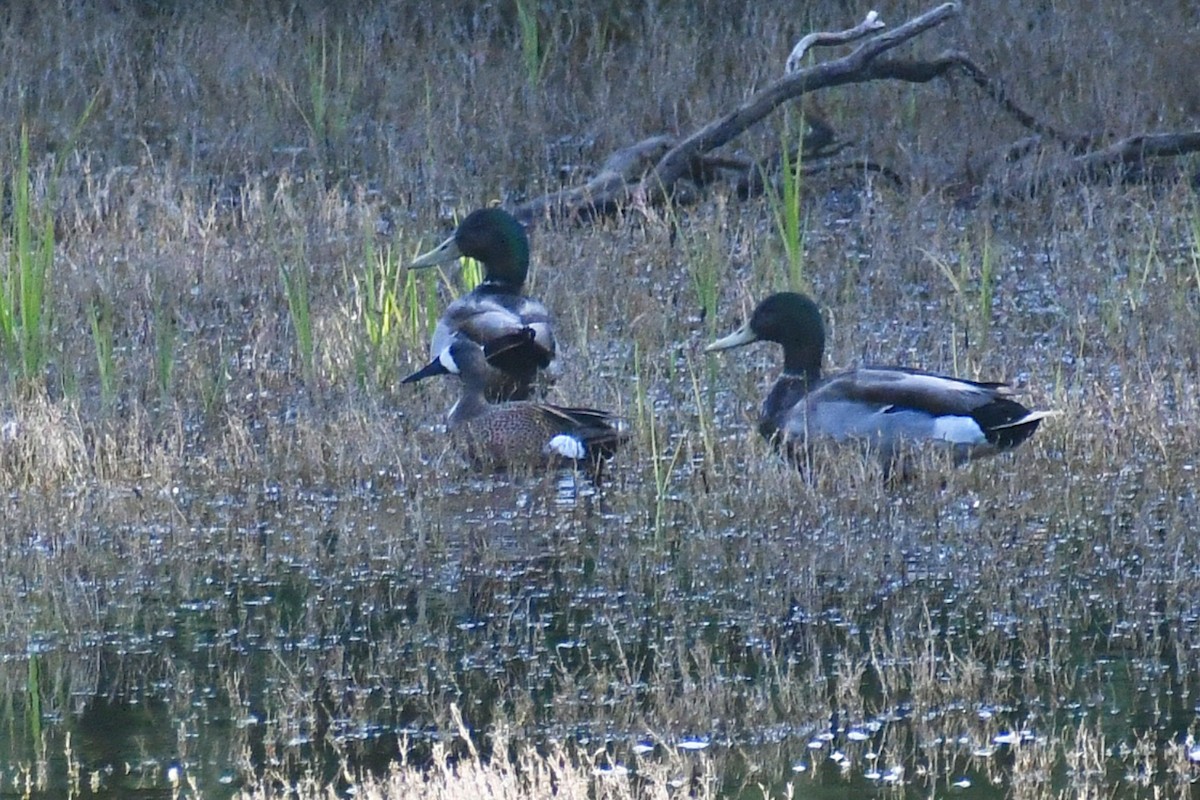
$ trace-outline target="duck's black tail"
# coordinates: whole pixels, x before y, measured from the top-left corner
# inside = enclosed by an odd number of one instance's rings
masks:
[[[1032,436],[1042,420],[1055,412],[1031,411],[1016,401],[1000,397],[972,412],[972,417],[979,425],[989,443],[999,450],[1016,447]]]

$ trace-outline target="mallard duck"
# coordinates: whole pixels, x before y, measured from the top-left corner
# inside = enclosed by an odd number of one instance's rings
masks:
[[[551,317],[543,304],[522,294],[529,264],[529,242],[523,225],[500,207],[475,210],[462,220],[453,235],[437,247],[417,258],[409,267],[416,269],[447,263],[464,256],[480,260],[484,274],[482,283],[449,305],[438,321],[430,344],[430,356],[435,357],[447,349],[455,336],[464,336],[486,348],[488,342],[527,329],[535,331],[532,340],[522,338],[520,346],[500,348],[500,352],[489,354],[483,373],[485,397],[492,401],[528,399],[537,372],[550,368],[555,356],[555,341]],[[427,377],[421,370],[407,377],[404,382],[412,382]]]
[[[488,402],[485,392],[490,357],[502,356],[505,350],[526,347],[537,337],[534,329],[527,329],[493,340],[486,350],[467,337],[459,334],[422,372],[426,375],[455,374],[460,377],[460,396],[448,415],[448,430],[465,442],[468,454],[475,462],[501,469],[517,466],[540,466],[572,463],[598,468],[627,438],[627,434],[619,429],[617,417],[607,412],[590,408],[561,406],[531,401]],[[405,382],[418,379],[410,375]]]
[[[764,340],[782,344],[784,355],[783,372],[763,403],[758,431],[793,455],[811,439],[862,440],[877,449],[889,469],[903,442],[937,441],[951,444],[956,464],[1018,446],[1032,435],[1049,412],[1031,411],[1011,398],[1006,384],[970,381],[901,367],[861,367],[822,378],[821,371],[825,340],[824,328],[818,307],[809,297],[788,291],[769,296],[757,305],[749,321],[735,332],[708,345],[706,351],[721,351]]]

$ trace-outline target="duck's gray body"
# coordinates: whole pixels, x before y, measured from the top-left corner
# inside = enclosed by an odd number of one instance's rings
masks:
[[[835,441],[861,440],[890,460],[904,443],[935,442],[949,443],[958,462],[991,454],[1015,446],[1032,434],[1045,414],[1032,412],[1008,397],[1006,387],[1000,384],[973,382],[909,369],[862,367],[825,378],[809,389],[804,376],[782,376],[764,403],[758,430],[765,436],[791,446],[805,445],[812,439],[823,437]]]
[[[758,427],[763,436],[793,453],[820,439],[837,442],[862,441],[874,449],[889,463],[906,443],[936,442],[948,444],[959,462],[1015,447],[1034,433],[1047,412],[1033,412],[1011,398],[1005,384],[970,381],[901,367],[863,367],[826,377],[820,375],[825,335],[819,311],[810,298],[794,293],[779,293],[761,301],[747,325],[707,347],[711,351],[729,349],[761,340],[777,342],[784,348],[784,371],[764,401]]]

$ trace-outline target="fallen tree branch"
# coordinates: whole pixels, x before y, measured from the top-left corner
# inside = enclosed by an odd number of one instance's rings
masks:
[[[651,137],[616,151],[605,161],[597,174],[582,186],[551,193],[521,204],[513,210],[514,216],[527,226],[541,219],[579,216],[590,217],[614,212],[618,203],[627,193],[629,186],[637,181],[675,143],[675,137],[660,135]]]
[[[1080,155],[1027,178],[1008,188],[1004,193],[1007,199],[1022,199],[1032,197],[1048,186],[1059,186],[1082,181],[1093,182],[1113,178],[1116,170],[1122,167],[1142,166],[1147,159],[1179,156],[1200,151],[1200,130],[1181,133],[1145,134],[1127,137],[1099,150]]]
[[[868,70],[873,78],[896,80],[912,83],[925,83],[944,76],[954,69],[960,70],[1003,110],[1024,127],[1046,137],[1059,142],[1073,152],[1082,153],[1094,143],[1091,136],[1070,134],[1036,118],[1012,101],[1004,87],[977,65],[966,54],[950,49],[931,61],[880,60],[868,66]]]
[[[725,144],[776,109],[782,103],[814,90],[873,80],[866,69],[877,57],[949,19],[959,11],[955,3],[946,3],[864,43],[848,55],[835,60],[798,70],[765,88],[737,109],[709,123],[674,146],[640,182],[632,191],[636,202],[654,205],[662,202],[669,193],[669,188],[686,170],[689,163],[698,155]]]
[[[785,65],[785,74],[790,75],[798,70],[804,57],[811,48],[818,46],[825,46],[843,44],[855,41],[867,35],[871,32],[885,27],[877,12],[873,10],[866,15],[863,21],[853,28],[839,32],[814,32],[803,37],[797,44],[788,58]]]
[[[787,102],[821,89],[885,79],[920,84],[961,72],[1006,114],[1032,133],[966,170],[965,180],[976,198],[984,181],[1006,185],[994,196],[1029,197],[1044,187],[1073,181],[1110,179],[1116,166],[1138,164],[1149,158],[1173,156],[1200,151],[1200,132],[1133,136],[1097,150],[1099,136],[1067,132],[1026,110],[1011,98],[1004,86],[962,52],[950,48],[929,62],[884,57],[887,52],[954,17],[960,9],[956,3],[944,3],[891,30],[866,38],[884,25],[873,10],[855,27],[844,31],[810,33],[800,40],[788,58],[786,76],[768,85],[744,103],[683,138],[666,135],[654,136],[612,153],[595,176],[584,185],[535,198],[516,207],[512,212],[527,225],[543,219],[586,218],[612,213],[623,205],[646,210],[671,198],[684,203],[696,195],[690,190],[723,179],[731,182],[739,198],[759,194],[778,169],[779,154],[758,161],[711,154]],[[813,160],[830,158],[848,147],[815,112],[806,117],[811,129],[803,139],[800,160],[807,174],[816,171]],[[812,47],[863,40],[849,55],[802,69],[799,65]],[[863,156],[832,167],[876,172],[899,186],[903,180],[894,171]],[[1050,143],[1068,158],[1038,160],[1021,180],[1011,180],[1011,165],[1029,162]],[[1005,165],[1003,174],[995,165]]]
[[[725,144],[761,120],[785,102],[819,89],[873,80],[866,68],[879,56],[953,17],[959,11],[956,3],[945,3],[893,29],[866,41],[848,55],[832,61],[795,71],[765,88],[737,109],[709,123],[684,139],[677,141],[668,136],[652,137],[613,154],[595,177],[582,187],[556,192],[521,204],[513,210],[515,216],[528,224],[542,218],[587,217],[607,213],[624,204],[657,205],[663,202],[681,178],[700,171],[703,157],[712,150]],[[844,37],[847,42],[881,26],[876,16],[869,15],[854,29],[837,34],[817,34],[822,39]],[[650,170],[633,175],[639,165],[664,144],[667,148]]]

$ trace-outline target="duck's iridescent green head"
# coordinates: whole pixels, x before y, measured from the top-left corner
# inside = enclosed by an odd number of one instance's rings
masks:
[[[725,350],[758,341],[771,341],[783,345],[785,358],[784,372],[813,377],[819,376],[825,341],[824,328],[819,309],[813,300],[802,294],[791,292],[782,292],[771,295],[759,303],[748,322],[736,331],[708,345],[706,351]]]
[[[436,248],[420,256],[411,264],[411,268],[422,268],[450,262],[462,256],[478,259],[484,267],[484,283],[500,284],[517,289],[525,283],[529,262],[529,242],[523,225],[509,213],[499,208],[486,208],[474,211],[463,219],[453,235]]]

